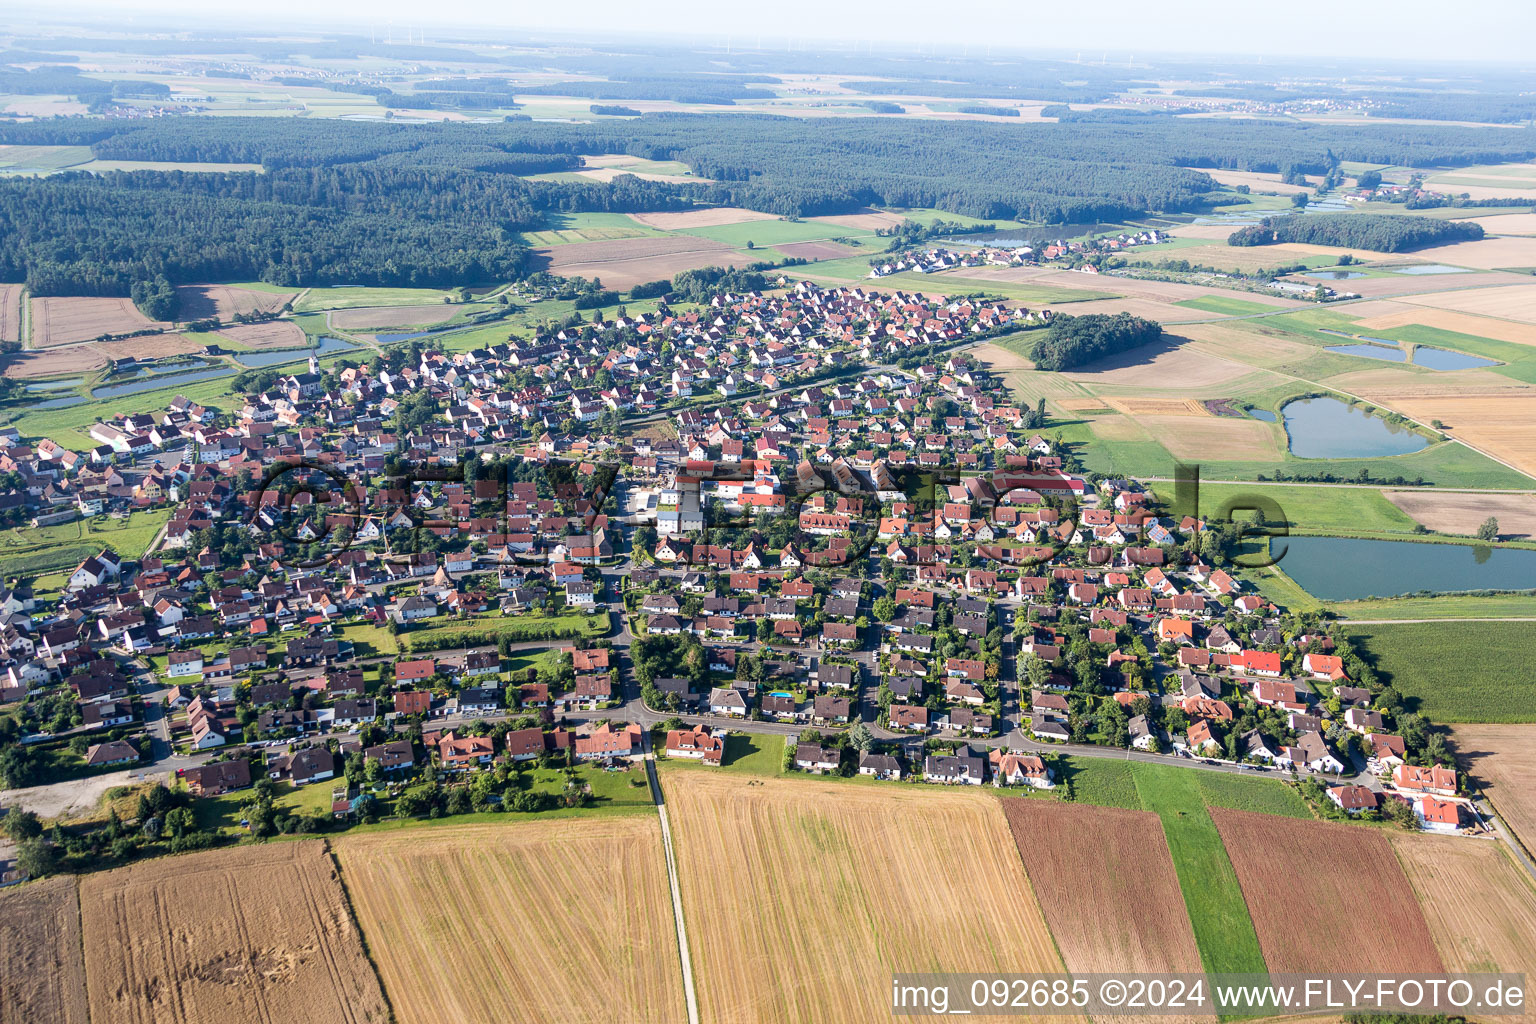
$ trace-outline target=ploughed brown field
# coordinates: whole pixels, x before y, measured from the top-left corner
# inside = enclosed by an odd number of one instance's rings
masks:
[[[1384,491],[1385,496],[1413,519],[1434,531],[1452,534],[1474,535],[1478,527],[1491,515],[1498,520],[1500,535],[1506,537],[1536,537],[1536,496],[1525,494],[1471,493],[1407,491]]]
[[[182,285],[176,289],[180,303],[179,316],[185,320],[197,320],[215,317],[221,320],[230,320],[237,314],[248,314],[254,312],[271,312],[280,310],[285,303],[295,298],[297,292],[275,293],[226,285],[210,285]]]
[[[1536,848],[1536,792],[1531,783],[1536,777],[1536,724],[1467,724],[1453,727],[1453,746],[1460,762],[1479,783],[1505,825],[1512,830],[1528,851]]]
[[[0,983],[0,1022],[22,1024],[87,1024],[89,1019],[76,883],[73,876],[61,876],[30,883],[0,895]]]
[[[440,303],[379,307],[359,307],[332,311],[330,315],[330,323],[341,330],[359,330],[369,328],[389,328],[423,326],[433,326],[451,319],[460,309],[454,305]]]
[[[167,325],[150,320],[140,312],[128,298],[80,297],[41,297],[31,299],[32,335],[33,347],[39,349],[93,340],[104,334],[118,334]]]
[[[1536,888],[1505,847],[1497,840],[1469,840],[1461,836],[1396,835],[1391,842],[1420,900],[1431,934],[1449,972],[1513,972],[1536,978]],[[1536,1010],[1528,1002],[1525,1014],[1499,1020],[1536,1021]]]
[[[1210,811],[1235,869],[1270,973],[1323,973],[1379,972],[1387,961],[1395,974],[1429,974],[1443,970],[1442,962],[1413,891],[1383,831],[1338,823],[1304,820],[1212,807]]]
[[[735,250],[725,243],[688,235],[573,243],[532,250],[545,261],[545,269],[551,274],[600,279],[606,288],[625,290],[637,284],[669,278],[682,271],[709,266],[739,267],[755,262],[755,258]]]
[[[346,1024],[382,1024],[390,1018],[377,978],[364,953],[331,858],[321,841],[299,841],[167,857],[85,877],[80,881],[80,902],[91,1020],[127,1024],[172,1022],[234,1024],[276,1021],[325,1021]]]
[[[353,903],[399,1024],[484,1021],[630,1024],[685,1021],[681,968],[658,819],[653,813],[596,818],[514,822],[481,826],[448,826],[346,837],[335,844]]]
[[[889,1019],[892,972],[1060,973],[1063,968],[996,797],[963,789],[939,792],[930,787],[870,787],[800,778],[751,780],[678,767],[662,772],[702,1019],[720,1024],[740,1022],[873,1021]],[[1058,1024],[1075,1018],[1049,1017]]]
[[[1203,967],[1160,819],[1152,812],[1016,798],[1001,801],[1030,880],[1067,970],[1074,973],[1146,972],[1159,973],[1201,972]],[[1158,1017],[1168,1022],[1181,1018]]]
[[[306,337],[301,327],[291,321],[280,320],[238,325],[221,329],[218,334],[244,346],[255,349],[285,349],[306,346]]]

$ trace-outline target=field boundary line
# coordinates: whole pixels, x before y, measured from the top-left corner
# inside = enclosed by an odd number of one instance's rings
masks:
[[[398,1020],[389,992],[385,985],[370,944],[368,935],[361,925],[356,912],[353,899],[346,881],[342,863],[330,839],[326,838],[324,842],[325,853],[335,873],[347,914],[359,938],[359,942],[365,959],[368,963],[378,984],[379,988],[389,1020],[392,1024]]]
[[[677,870],[670,830],[669,817],[655,768],[654,756],[647,756],[645,760],[647,775],[654,803],[659,815],[664,852],[677,935],[684,988],[685,1000],[689,1024],[699,1024],[699,1014]]]

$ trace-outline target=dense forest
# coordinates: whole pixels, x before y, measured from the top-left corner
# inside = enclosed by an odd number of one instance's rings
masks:
[[[1024,219],[1051,224],[1123,219],[1150,211],[1192,211],[1229,199],[1199,167],[1316,174],[1344,160],[1404,165],[1494,162],[1536,157],[1536,130],[1334,126],[1155,118],[1148,123],[1022,124],[652,113],[634,120],[573,124],[532,122],[404,124],[264,118],[55,119],[0,125],[0,144],[88,145],[99,159],[260,163],[266,173],[118,172],[0,180],[0,279],[29,282],[36,294],[131,294],[135,284],[257,278],[286,286],[350,282],[386,285],[465,283],[512,277],[526,266],[519,233],[540,227],[549,212],[668,210],[703,204],[736,205],[785,216],[845,213],[867,206],[928,207],[987,220]],[[668,184],[622,175],[609,182],[557,182],[519,177],[579,167],[581,155],[620,154],[686,163],[704,181]],[[1413,221],[1425,231],[1456,230],[1450,223]],[[1328,220],[1308,217],[1312,232]]]
[[[1033,342],[1030,357],[1038,369],[1056,371],[1073,368],[1112,355],[1155,342],[1162,336],[1162,328],[1159,323],[1124,313],[1111,315],[1095,314],[1079,316],[1056,315],[1047,330]]]
[[[1229,237],[1228,243],[1235,246],[1255,246],[1281,242],[1314,244],[1341,247],[1355,247],[1385,252],[1403,252],[1428,246],[1481,239],[1484,235],[1483,227],[1475,222],[1444,220],[1386,214],[1309,214],[1265,219],[1259,224],[1242,228]]]

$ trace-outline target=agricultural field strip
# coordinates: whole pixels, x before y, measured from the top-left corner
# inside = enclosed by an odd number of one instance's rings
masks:
[[[658,818],[650,813],[594,818],[404,829],[348,836],[335,845],[358,917],[400,1024],[433,1024],[444,1019],[492,1020],[516,1006],[518,1019],[555,1022],[611,1020],[674,1022],[684,1018],[681,966],[668,897]]]

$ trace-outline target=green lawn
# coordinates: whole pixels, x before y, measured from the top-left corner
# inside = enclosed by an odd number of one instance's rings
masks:
[[[432,624],[424,627],[418,625],[400,634],[397,639],[405,651],[429,652],[441,644],[453,647],[498,641],[504,635],[516,642],[544,640],[591,638],[602,636],[608,632],[611,615],[607,612],[589,615],[579,612],[567,612],[554,616],[527,614],[512,616],[478,616],[464,620],[431,620]]]
[[[1092,805],[1137,809],[1141,808],[1142,804],[1132,777],[1130,761],[1090,757],[1071,757],[1064,759],[1065,771],[1070,782],[1074,800]]]
[[[140,559],[156,534],[170,518],[171,509],[134,511],[127,519],[117,520],[103,517],[38,528],[20,527],[0,532],[0,578],[70,568],[85,557],[96,553],[103,547],[110,547],[125,559]]]
[[[1218,832],[1206,808],[1206,799],[1196,771],[1183,767],[1154,765],[1137,762],[1132,765],[1132,776],[1143,806],[1160,816],[1206,973],[1264,973],[1266,966],[1241,888]]]
[[[1195,771],[1201,793],[1207,807],[1221,807],[1289,817],[1310,819],[1312,814],[1296,789],[1268,778],[1207,771]]]
[[[1463,622],[1459,623],[1407,623],[1353,627],[1348,633],[1375,657],[1377,670],[1390,678],[1394,687],[1406,697],[1413,708],[1437,722],[1536,722],[1536,679],[1530,671],[1535,625],[1524,622]]]
[[[1536,597],[1528,594],[1465,595],[1461,594],[1446,594],[1427,597],[1391,598],[1332,603],[1328,607],[1341,619],[1418,619],[1536,617]]]

